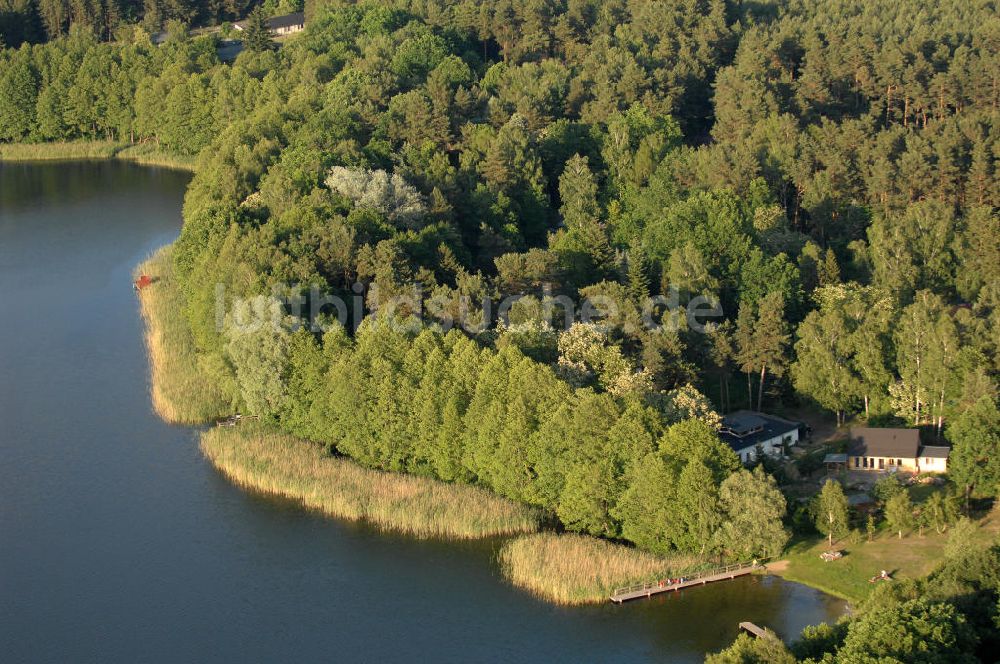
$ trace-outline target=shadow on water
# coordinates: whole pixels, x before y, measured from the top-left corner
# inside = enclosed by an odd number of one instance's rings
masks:
[[[3,661],[394,661],[424,659],[439,661],[701,661],[705,651],[723,648],[735,635],[738,621],[751,620],[791,637],[806,625],[837,616],[843,604],[810,589],[773,578],[747,578],[620,606],[555,607],[531,597],[502,580],[494,558],[501,541],[453,542],[414,539],[320,517],[286,501],[246,493],[229,483],[201,458],[193,430],[165,425],[152,414],[148,396],[148,373],[130,272],[141,258],[178,235],[186,174],[113,161],[36,165],[0,165],[0,503],[0,649]]]

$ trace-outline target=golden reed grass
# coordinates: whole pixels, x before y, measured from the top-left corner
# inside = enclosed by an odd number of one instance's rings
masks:
[[[539,533],[516,538],[506,543],[500,551],[499,558],[503,574],[516,585],[542,598],[559,604],[572,605],[607,601],[614,589],[670,576],[679,576],[698,565],[700,561],[696,556],[680,555],[669,558],[663,558],[625,546],[582,535],[570,534]]]
[[[427,478],[369,470],[347,459],[331,457],[318,445],[269,431],[260,425],[245,422],[235,427],[217,427],[201,434],[201,448],[206,457],[235,483],[248,488],[301,501],[304,506],[334,517],[366,521],[378,527],[422,537],[472,538],[530,532],[538,529],[538,515],[531,508],[499,497],[483,489],[466,485],[451,484]]]
[[[199,363],[199,355],[183,312],[183,296],[174,280],[170,246],[161,249],[137,268],[137,272],[151,276],[154,282],[139,293],[141,309],[146,328],[145,339],[151,367],[151,397],[155,412],[167,422],[179,424],[198,424],[216,420],[232,411],[231,405],[223,392]]]
[[[157,148],[151,144],[132,144],[98,140],[84,141],[0,144],[0,162],[23,162],[91,159],[117,159],[146,165],[193,171],[195,167],[196,158],[192,156],[175,155]]]
[[[115,153],[114,159],[129,161],[142,165],[195,172],[196,156],[177,155],[157,148],[151,144],[137,144],[124,147]]]
[[[119,144],[111,141],[67,141],[63,142],[0,144],[0,161],[36,161],[82,159],[106,159],[114,157],[119,148]]]

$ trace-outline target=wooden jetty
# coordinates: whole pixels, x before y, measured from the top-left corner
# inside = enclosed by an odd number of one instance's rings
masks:
[[[757,638],[765,638],[769,636],[768,632],[765,629],[758,626],[751,622],[739,622],[739,628]]]
[[[728,580],[741,576],[747,575],[762,567],[760,564],[737,563],[723,567],[697,573],[677,579],[665,579],[618,589],[613,592],[610,598],[612,602],[617,603],[643,598],[647,598],[660,593],[675,591],[694,586],[703,585],[717,581]]]

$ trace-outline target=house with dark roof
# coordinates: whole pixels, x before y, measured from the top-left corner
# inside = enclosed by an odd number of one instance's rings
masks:
[[[269,31],[274,36],[281,36],[296,33],[304,29],[304,12],[295,12],[285,15],[272,17],[266,20],[265,24]],[[242,31],[246,29],[247,21],[243,20],[233,24],[236,29]]]
[[[921,447],[918,458],[918,467],[920,472],[929,472],[942,473],[947,472],[950,447],[944,446],[934,446],[926,445]]]
[[[950,448],[943,446],[921,446],[918,429],[858,427],[851,428],[848,453],[849,467],[854,470],[924,472],[946,472]]]
[[[775,416],[748,410],[740,410],[724,417],[719,435],[739,456],[743,464],[756,460],[758,448],[768,455],[780,458],[784,456],[788,447],[798,442],[801,424]]]

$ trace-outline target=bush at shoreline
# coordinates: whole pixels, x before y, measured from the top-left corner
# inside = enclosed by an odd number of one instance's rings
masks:
[[[287,435],[270,432],[263,426],[244,423],[236,427],[217,427],[201,434],[201,448],[206,457],[229,478],[244,487],[301,501],[303,505],[334,517],[366,521],[381,528],[422,537],[441,537],[465,539],[530,532],[538,528],[538,516],[535,510],[492,494],[486,490],[466,485],[452,484],[426,478],[366,469],[347,459],[330,457],[320,446]]]
[[[625,586],[669,576],[677,576],[698,566],[701,561],[696,556],[680,555],[664,558],[631,548],[582,535],[568,534],[540,533],[516,538],[506,543],[499,554],[500,563],[504,574],[512,583],[546,600],[567,605],[606,602],[614,589]]]

